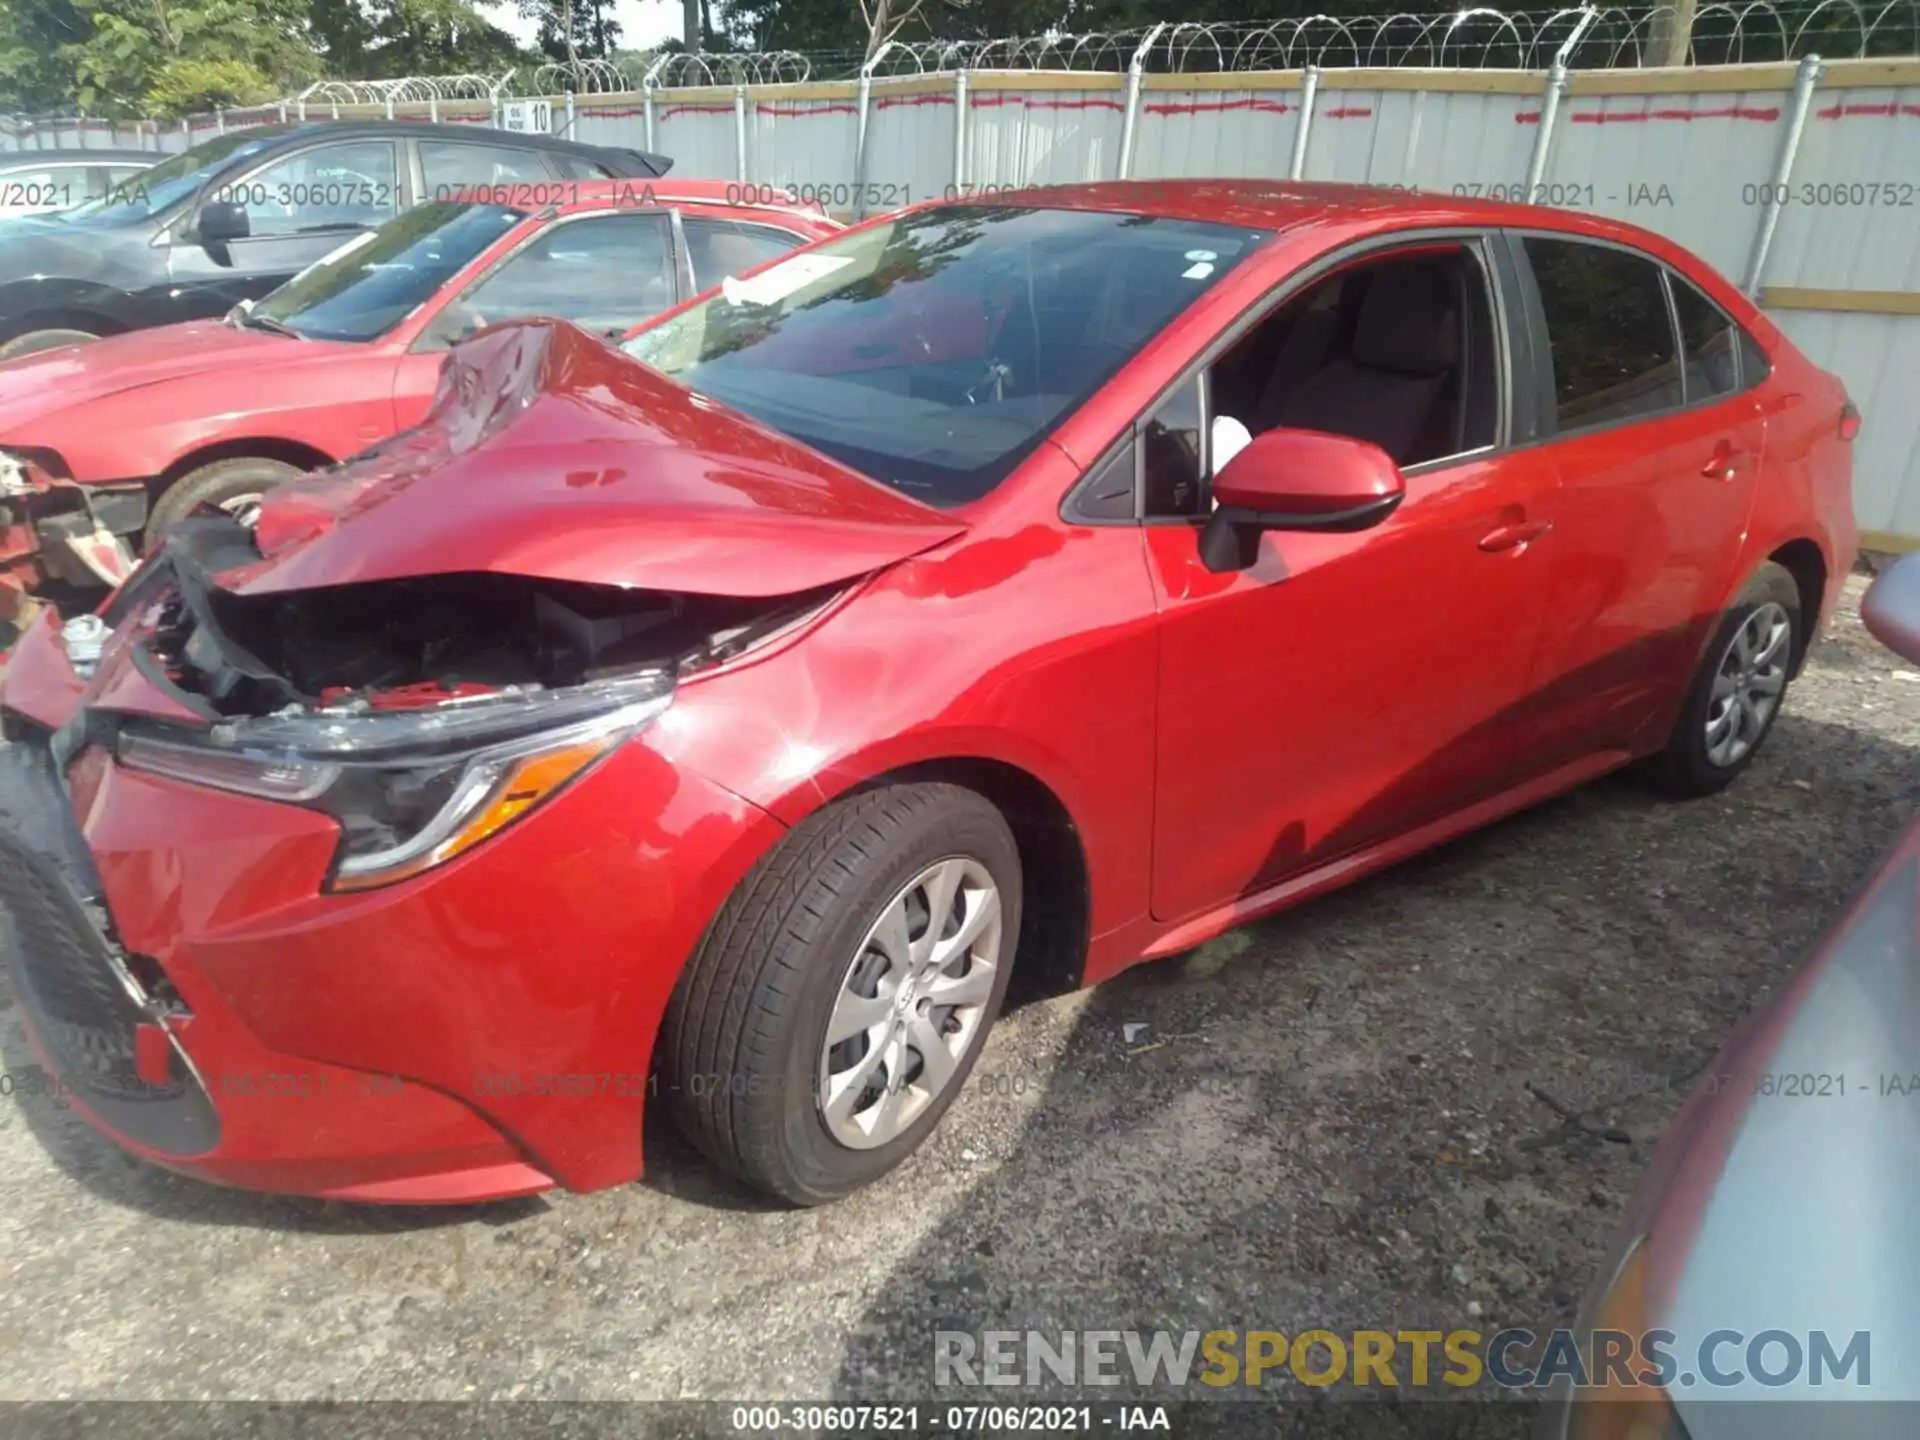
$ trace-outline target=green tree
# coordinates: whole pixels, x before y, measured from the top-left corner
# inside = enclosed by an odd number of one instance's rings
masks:
[[[75,0],[80,14],[91,22],[90,34],[74,49],[74,100],[86,111],[113,116],[155,115],[167,117],[227,104],[259,103],[318,75],[320,66],[305,32],[305,0]]]

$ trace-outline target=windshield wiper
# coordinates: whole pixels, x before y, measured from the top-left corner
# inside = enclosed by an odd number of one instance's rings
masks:
[[[290,338],[303,339],[308,338],[301,332],[274,317],[248,311],[237,316],[237,323],[243,327],[256,329]]]

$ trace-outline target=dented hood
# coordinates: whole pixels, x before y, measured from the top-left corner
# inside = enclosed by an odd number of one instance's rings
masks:
[[[255,535],[263,559],[219,575],[223,589],[254,594],[435,574],[490,571],[577,582],[746,598],[793,594],[845,580],[903,560],[962,533],[964,525],[668,380],[570,324],[536,319],[497,326],[450,352],[426,421],[340,466],[279,488],[264,503]]]

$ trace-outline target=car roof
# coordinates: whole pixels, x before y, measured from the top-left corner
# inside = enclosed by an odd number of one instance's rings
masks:
[[[292,143],[334,135],[376,137],[413,137],[419,139],[441,139],[570,155],[623,170],[632,178],[657,178],[668,173],[673,163],[670,157],[633,149],[587,144],[548,135],[502,130],[482,125],[408,120],[353,119],[278,123],[248,127],[246,133]]]
[[[1453,226],[1557,231],[1629,245],[1699,275],[1709,270],[1699,258],[1652,230],[1592,213],[1555,207],[1364,184],[1227,178],[1095,182],[997,191],[982,197],[929,202],[931,206],[977,204],[1091,210],[1217,223],[1279,233],[1316,225],[1341,225],[1380,229]]]
[[[154,164],[169,158],[166,152],[120,148],[60,148],[62,149],[20,151],[0,155],[0,171],[9,171],[53,163],[64,164],[126,164],[132,162]]]
[[[641,182],[633,180],[585,180],[545,186],[536,183],[527,188],[536,196],[543,190],[557,192],[556,207],[564,214],[632,203],[637,182],[646,185],[646,199],[661,205],[697,206],[726,211],[758,214],[760,218],[798,220],[818,228],[825,221],[829,228],[842,228],[821,205],[786,204],[758,197],[765,187],[718,180],[670,178]],[[483,184],[476,187],[476,199],[490,188]],[[513,181],[501,188],[515,190]]]

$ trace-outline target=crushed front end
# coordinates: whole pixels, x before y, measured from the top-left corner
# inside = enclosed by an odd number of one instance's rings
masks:
[[[75,483],[53,452],[0,448],[0,624],[25,625],[37,608],[37,600],[49,581],[79,589],[111,588],[126,581],[135,562],[128,537],[137,537],[147,517],[147,495],[143,485],[103,487]]]
[[[760,810],[655,754],[641,733],[670,707],[677,684],[815,613],[830,595],[739,602],[474,573],[246,596],[218,582],[261,559],[249,530],[225,518],[184,523],[89,625],[64,629],[47,613],[25,631],[0,688],[0,946],[35,1049],[88,1120],[137,1154],[206,1179],[253,1188],[382,1202],[471,1202],[563,1185],[589,1190],[638,1176],[651,1044],[676,976],[720,896],[780,827]]]

